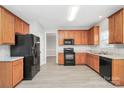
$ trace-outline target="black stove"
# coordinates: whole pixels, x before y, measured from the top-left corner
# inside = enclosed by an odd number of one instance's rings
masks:
[[[71,66],[75,65],[75,53],[73,48],[64,48],[64,65],[67,66]]]

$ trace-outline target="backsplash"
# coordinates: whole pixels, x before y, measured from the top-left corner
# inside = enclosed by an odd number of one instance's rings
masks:
[[[0,45],[0,57],[10,56],[10,46],[6,45]]]
[[[74,48],[74,51],[77,52],[84,52],[90,49],[91,48],[87,45],[78,45],[72,46],[74,45],[67,45],[69,46],[65,45],[63,46],[59,46],[58,49],[59,52],[63,52],[63,49],[66,48]]]

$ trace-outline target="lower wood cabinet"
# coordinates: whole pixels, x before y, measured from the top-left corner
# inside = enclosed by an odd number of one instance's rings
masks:
[[[75,59],[76,65],[86,64],[86,53],[76,53],[75,55]]]
[[[112,60],[112,83],[116,85],[124,85],[124,60]]]
[[[64,53],[59,53],[58,56],[58,64],[63,65],[64,65]]]
[[[86,64],[86,53],[75,53],[75,64],[78,65]],[[64,65],[64,53],[58,53],[58,64],[63,65]]]
[[[99,73],[99,56],[91,54],[87,54],[87,65],[89,66],[97,72]]]
[[[17,85],[23,78],[23,59],[19,59],[21,60],[18,60],[10,62],[0,62],[0,87],[3,88],[11,88]]]

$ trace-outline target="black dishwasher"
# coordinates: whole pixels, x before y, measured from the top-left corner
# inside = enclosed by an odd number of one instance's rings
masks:
[[[112,73],[112,59],[103,57],[100,57],[100,75],[108,81],[111,81]]]

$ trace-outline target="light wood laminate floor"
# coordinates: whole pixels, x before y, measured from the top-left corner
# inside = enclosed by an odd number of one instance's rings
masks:
[[[49,57],[48,60],[47,64],[41,66],[41,71],[37,74],[33,80],[23,81],[16,87],[19,88],[109,88],[116,87],[105,80],[101,77],[95,72],[88,67],[84,65],[76,66],[69,66],[57,65],[55,61],[55,57]]]

